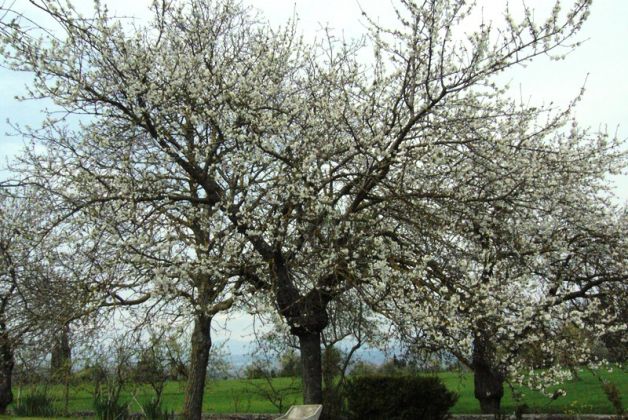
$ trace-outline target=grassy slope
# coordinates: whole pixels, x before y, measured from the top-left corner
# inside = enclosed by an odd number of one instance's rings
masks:
[[[579,380],[573,381],[562,386],[567,392],[567,396],[552,401],[537,392],[526,390],[521,390],[525,395],[523,402],[536,412],[601,413],[613,413],[612,407],[601,388],[599,379],[589,372],[582,372]],[[251,381],[243,380],[224,380],[210,383],[204,398],[204,411],[210,413],[240,412],[259,413],[276,413],[280,411],[260,394],[259,387],[266,383],[262,380]],[[457,413],[479,413],[479,405],[473,396],[473,375],[448,372],[438,374],[448,388],[458,393],[460,397],[452,412]],[[70,393],[69,412],[92,411],[92,389],[88,385],[75,387]],[[166,387],[163,398],[165,406],[178,412],[182,408],[184,383],[169,382]],[[625,406],[628,405],[628,372],[617,369],[611,373],[603,371],[598,375],[617,384]],[[149,399],[152,395],[149,388],[135,386],[125,390],[124,399],[128,401],[141,401]],[[511,393],[508,388],[502,404],[506,412],[512,412],[518,403],[513,401]],[[289,394],[283,405],[284,409],[292,404],[300,403],[300,391],[296,390]],[[273,381],[274,387],[287,388],[295,386],[294,380],[287,378],[278,378]],[[61,400],[62,387],[51,387],[50,392]],[[139,406],[132,402],[131,411],[139,411]]]

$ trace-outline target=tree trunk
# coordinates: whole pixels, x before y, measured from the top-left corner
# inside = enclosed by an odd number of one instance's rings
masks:
[[[492,360],[495,354],[494,346],[490,342],[490,338],[484,337],[476,337],[474,343],[473,354],[474,390],[474,395],[479,402],[482,414],[498,414],[500,410],[500,404],[505,391],[503,386],[505,377],[503,373],[493,366]]]
[[[3,331],[0,337],[0,414],[5,414],[8,406],[13,400],[12,387],[12,374],[14,366],[14,359],[13,350],[7,332]],[[4,322],[0,327],[4,330]]]
[[[303,400],[305,404],[323,404],[322,368],[321,349],[321,333],[328,323],[328,319],[326,311],[327,300],[323,298],[318,290],[314,289],[305,296],[293,303],[291,309],[296,312],[297,316],[288,316],[284,313],[292,334],[299,338],[300,353],[303,367],[302,378],[304,387],[303,392]]]
[[[317,287],[311,289],[305,296],[295,286],[291,278],[290,271],[283,257],[280,252],[275,252],[271,266],[276,282],[275,296],[279,312],[286,320],[290,328],[290,332],[299,339],[299,343],[303,369],[302,376],[304,386],[303,393],[303,401],[307,404],[323,404],[322,370],[321,355],[321,333],[328,324],[327,306],[331,299],[330,294]]]
[[[55,337],[54,343],[51,352],[51,372],[54,380],[59,381],[66,379],[71,371],[71,348],[69,340],[69,325],[65,325],[58,333],[57,337]]]
[[[301,354],[303,378],[303,398],[304,404],[322,404],[323,400],[322,383],[322,369],[320,343],[320,333],[313,333],[298,335]]]
[[[480,402],[481,412],[484,414],[495,414],[499,413],[501,400],[504,394],[503,379],[501,375],[493,373],[488,369],[475,367],[474,374],[475,397]]]
[[[190,366],[187,379],[183,413],[183,418],[190,420],[200,420],[202,413],[202,405],[204,393],[209,354],[211,347],[211,317],[204,315],[196,315],[192,337],[192,345],[190,359]]]

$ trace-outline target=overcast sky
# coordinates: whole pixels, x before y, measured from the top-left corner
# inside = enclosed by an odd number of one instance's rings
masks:
[[[611,133],[617,132],[620,138],[628,139],[628,82],[626,78],[628,66],[628,0],[594,0],[591,15],[577,39],[586,41],[563,61],[556,62],[543,58],[509,73],[507,77],[511,84],[514,94],[534,103],[566,103],[577,94],[586,81],[586,94],[577,109],[579,123],[595,130],[606,126]],[[300,20],[300,28],[306,36],[312,36],[323,26],[328,26],[348,38],[360,36],[364,31],[360,7],[383,23],[391,21],[391,8],[388,0],[311,0],[248,0],[244,2],[259,9],[272,24],[282,23],[296,11]],[[45,104],[41,102],[18,103],[13,96],[24,93],[24,87],[30,80],[30,75],[12,73],[0,67],[0,166],[4,167],[6,161],[18,151],[22,144],[22,139],[5,136],[11,130],[5,120],[24,124],[37,125],[42,117],[39,111]],[[145,17],[150,0],[101,0],[117,15]],[[484,16],[498,19],[506,2],[498,0],[485,0]],[[237,317],[229,323],[229,328],[234,331],[236,340],[249,329],[244,326],[249,322],[246,318]],[[628,202],[628,176],[615,179],[619,201]],[[526,4],[536,8],[546,7],[550,0],[526,0]],[[74,0],[75,4],[84,7],[88,4],[88,0]],[[26,0],[15,0],[15,7],[26,6]],[[510,4],[516,4],[519,0],[511,0]],[[0,177],[7,174],[2,170]]]

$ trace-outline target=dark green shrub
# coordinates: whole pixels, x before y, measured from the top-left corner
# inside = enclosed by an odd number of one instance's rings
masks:
[[[621,394],[617,385],[612,382],[608,381],[602,381],[602,388],[609,402],[612,404],[616,414],[620,416],[624,414],[624,409],[621,397]]]
[[[524,415],[529,412],[529,408],[527,404],[520,404],[516,406],[515,411],[515,419],[518,420],[522,420]]]
[[[291,349],[280,356],[280,368],[277,376],[284,377],[302,377],[302,367],[301,358],[299,354],[295,351]]]
[[[244,376],[248,379],[262,379],[271,378],[276,376],[274,370],[271,369],[268,364],[263,361],[256,360],[244,368]]]
[[[163,408],[161,402],[157,399],[151,399],[151,400],[142,404],[142,409],[147,420],[169,420],[175,418],[174,411],[169,411]]]
[[[109,398],[97,395],[94,400],[94,408],[96,416],[99,420],[125,420],[129,416],[127,404],[120,403],[117,398]]]
[[[439,378],[433,377],[399,376],[364,376],[352,379],[348,383],[345,392],[350,419],[391,420],[413,420],[417,419],[428,420],[439,420],[447,417],[449,409],[457,402],[458,395],[447,390]]]
[[[13,408],[14,414],[19,416],[30,417],[52,417],[59,414],[54,406],[54,399],[45,392],[41,391],[35,391],[32,393],[28,394],[23,397],[19,398]]]

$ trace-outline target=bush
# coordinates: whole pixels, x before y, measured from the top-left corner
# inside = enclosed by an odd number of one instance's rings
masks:
[[[378,371],[378,366],[373,363],[365,361],[358,360],[350,370],[350,375],[354,377],[363,376],[372,376],[377,375]]]
[[[458,398],[457,394],[447,390],[439,378],[433,377],[399,376],[363,376],[352,379],[348,383],[345,392],[350,419],[393,420],[407,420],[411,419],[438,420],[446,418],[449,409],[454,405]]]
[[[58,414],[54,406],[54,399],[45,392],[39,391],[34,391],[34,392],[18,399],[13,409],[15,415],[27,417],[52,417]]]
[[[98,394],[94,400],[94,408],[96,416],[99,420],[123,420],[128,418],[129,414],[127,404],[119,403],[117,399],[103,397]]]
[[[280,356],[280,368],[277,376],[284,377],[302,377],[302,367],[301,358],[299,354],[291,349]]]
[[[157,399],[151,399],[151,400],[142,404],[142,409],[147,420],[167,420],[175,418],[174,410],[171,412],[163,408],[161,402]]]
[[[275,372],[270,368],[268,363],[260,360],[255,360],[250,364],[245,367],[244,372],[244,377],[247,379],[264,379],[271,378],[276,376]]]
[[[621,394],[617,385],[612,382],[606,381],[602,381],[602,388],[608,400],[612,405],[617,415],[620,416],[624,414],[624,408],[622,403]]]

